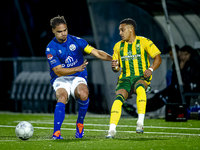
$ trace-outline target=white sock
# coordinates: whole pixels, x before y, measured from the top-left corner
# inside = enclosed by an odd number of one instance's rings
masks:
[[[144,124],[144,120],[145,114],[138,114],[138,119],[137,123],[140,122],[143,126]]]
[[[114,124],[110,124],[109,131],[112,130],[116,130],[116,125]]]

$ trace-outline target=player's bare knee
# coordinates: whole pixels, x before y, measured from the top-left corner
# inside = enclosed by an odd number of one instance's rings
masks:
[[[78,98],[83,101],[87,100],[88,98],[89,93],[87,89],[82,89],[78,91]]]
[[[56,92],[56,94],[57,102],[61,102],[65,104],[66,104],[66,103],[68,99],[68,92],[67,94],[66,90],[62,89],[58,89]]]
[[[57,102],[61,102],[65,104],[67,103],[67,96],[63,94],[62,94],[58,97]]]

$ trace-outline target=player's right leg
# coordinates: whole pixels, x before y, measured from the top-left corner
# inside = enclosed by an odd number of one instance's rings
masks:
[[[78,138],[83,138],[84,134],[84,119],[86,115],[89,104],[89,91],[87,85],[87,83],[85,79],[80,77],[76,77],[73,82],[71,90],[72,96],[76,99],[78,99],[78,117],[76,123],[76,128],[75,137]]]
[[[107,137],[105,138],[114,138],[116,133],[116,127],[118,123],[121,116],[122,107],[123,103],[128,96],[128,92],[124,89],[119,89],[116,93],[116,97],[114,102],[113,103],[111,110],[110,125]]]
[[[70,94],[68,94],[70,90],[66,87],[68,87],[70,86],[67,86],[64,80],[63,81],[61,80],[57,80],[53,85],[53,87],[56,92],[57,103],[56,106],[54,113],[54,130],[53,134],[52,139],[63,139],[63,137],[61,135],[61,126],[64,120],[65,116],[65,106],[67,102],[69,95]]]

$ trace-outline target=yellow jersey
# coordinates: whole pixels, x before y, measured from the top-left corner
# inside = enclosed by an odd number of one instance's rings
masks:
[[[127,43],[127,42],[122,40],[116,43],[113,49],[113,54],[112,59],[114,60],[118,60],[119,63],[120,61],[121,73],[119,79],[123,78],[121,77],[126,77],[130,76],[134,77],[135,76],[142,76],[144,75],[144,71],[150,67],[150,62],[149,57],[150,55],[153,59],[156,55],[161,54],[161,53],[157,47],[156,47],[152,41],[144,37],[140,36],[136,36],[136,37],[135,41],[131,44]]]

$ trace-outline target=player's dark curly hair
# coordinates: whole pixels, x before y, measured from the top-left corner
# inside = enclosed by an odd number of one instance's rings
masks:
[[[134,30],[136,30],[136,26],[137,26],[136,22],[132,19],[131,18],[127,18],[123,20],[119,23],[121,24],[125,24],[123,23],[128,24],[129,24],[133,26],[134,28]]]
[[[53,28],[57,28],[55,27],[62,23],[65,24],[67,24],[65,19],[64,16],[59,16],[58,14],[58,16],[51,19],[50,22],[50,26]]]

